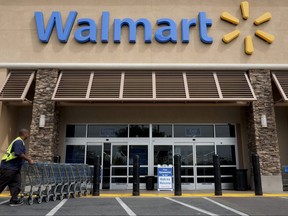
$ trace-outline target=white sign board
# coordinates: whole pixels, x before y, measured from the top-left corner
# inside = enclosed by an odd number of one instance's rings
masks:
[[[172,179],[173,167],[172,165],[158,165],[158,185],[158,191],[165,190],[169,190],[173,191],[173,183]]]

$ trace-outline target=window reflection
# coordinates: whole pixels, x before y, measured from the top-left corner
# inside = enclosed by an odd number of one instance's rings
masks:
[[[148,165],[148,146],[146,145],[131,145],[133,146],[129,146],[129,164],[132,165],[133,163],[134,156],[139,155],[140,161],[140,165]]]
[[[66,148],[66,163],[84,163],[85,150],[85,146],[83,145],[67,145]]]
[[[128,137],[128,126],[126,125],[88,125],[88,137]]]
[[[174,128],[174,136],[177,137],[214,137],[214,126],[212,125],[175,125]]]
[[[153,125],[152,128],[152,136],[155,137],[172,137],[172,125]]]
[[[112,165],[127,165],[127,145],[114,145],[112,148],[113,153],[112,154]]]
[[[217,148],[217,153],[219,156],[221,165],[236,165],[235,147],[234,145],[219,145],[215,148]]]
[[[216,133],[216,137],[236,137],[235,130],[235,125],[229,124],[225,125],[216,125],[215,127]]]
[[[130,125],[129,130],[129,137],[149,137],[149,125]]]
[[[196,149],[196,155],[197,165],[213,165],[213,156],[215,153],[214,146],[197,146]]]
[[[100,158],[102,157],[102,146],[98,145],[99,146],[89,146],[88,144],[87,148],[86,163],[86,164],[93,165],[94,165],[94,161],[98,155],[99,157],[100,155]],[[101,158],[100,160],[100,163],[102,163]]]
[[[166,165],[172,164],[172,146],[170,145],[161,146],[159,145],[155,145],[154,148],[154,165],[163,164],[168,164]]]
[[[67,125],[66,128],[66,137],[86,137],[86,125]]]
[[[177,154],[181,155],[182,165],[193,165],[193,150],[192,146],[175,146],[174,151],[175,156]]]

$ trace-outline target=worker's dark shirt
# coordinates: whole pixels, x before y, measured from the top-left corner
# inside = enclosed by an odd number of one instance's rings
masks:
[[[24,160],[19,157],[21,154],[25,154],[26,153],[26,149],[21,140],[18,140],[13,143],[13,144],[11,152],[14,152],[16,157],[17,156],[18,156],[17,158],[7,161],[9,162],[3,161],[1,161],[1,165],[0,168],[12,170],[19,170],[23,164],[24,162]]]

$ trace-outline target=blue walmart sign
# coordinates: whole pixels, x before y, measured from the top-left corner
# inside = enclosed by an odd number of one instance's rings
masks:
[[[51,15],[46,26],[44,24],[43,12],[35,12],[35,18],[39,40],[44,43],[48,43],[54,28],[56,29],[58,40],[63,43],[67,43],[70,36],[72,28],[75,23],[78,12],[71,10],[66,21],[62,20],[61,13],[62,12],[54,11]],[[96,23],[93,19],[87,18],[81,18],[77,20],[78,27],[74,34],[74,39],[80,43],[85,43],[89,42],[93,43],[97,43],[97,34],[101,34],[101,43],[109,43],[109,38],[110,12],[103,12],[101,26]],[[143,26],[144,30],[144,43],[151,43],[153,35],[151,22],[145,18],[141,18],[137,20],[134,20],[130,18],[125,18],[123,19],[114,19],[113,24],[113,39],[114,43],[121,43],[121,31],[123,26],[129,27],[129,43],[136,43],[136,31],[138,26]],[[206,44],[213,44],[213,38],[208,36],[208,27],[212,27],[212,20],[208,19],[205,12],[199,12],[198,17],[198,21],[196,18],[190,19],[181,19],[181,39],[182,43],[189,43],[190,39],[190,28],[199,25],[200,40]],[[154,35],[155,40],[160,43],[178,43],[177,29],[177,25],[174,20],[167,18],[162,18],[155,21],[158,27]],[[101,32],[99,33],[98,26]],[[61,24],[65,22],[65,25]]]

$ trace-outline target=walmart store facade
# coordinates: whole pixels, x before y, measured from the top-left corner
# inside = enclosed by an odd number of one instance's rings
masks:
[[[264,192],[282,191],[286,184],[284,168],[288,163],[288,102],[288,35],[287,14],[288,2],[283,0],[256,0],[252,1],[228,0],[191,1],[187,0],[173,1],[169,0],[115,1],[70,0],[16,1],[0,0],[0,146],[2,155],[21,127],[31,129],[31,136],[27,144],[30,156],[39,161],[51,161],[55,155],[60,155],[62,162],[92,164],[96,155],[100,155],[103,170],[102,189],[128,189],[132,187],[132,159],[134,155],[140,155],[141,171],[141,187],[145,188],[145,176],[157,176],[157,164],[173,164],[173,155],[178,154],[182,155],[182,189],[192,190],[213,189],[212,155],[216,153],[220,156],[223,188],[232,188],[233,172],[237,169],[248,169],[248,185],[253,188],[253,178],[251,170],[251,154],[259,154],[263,188]]]

